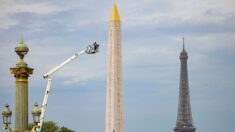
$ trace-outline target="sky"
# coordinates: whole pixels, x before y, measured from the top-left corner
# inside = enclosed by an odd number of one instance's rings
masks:
[[[25,43],[29,48],[29,53],[24,57],[29,67],[34,68],[34,72],[29,79],[29,113],[32,109],[35,101],[41,104],[46,86],[46,81],[42,76],[48,71],[66,59],[95,41],[100,44],[100,52],[95,55],[85,55],[69,64],[54,75],[45,118],[46,121],[52,120],[77,132],[105,132],[105,108],[106,84],[108,20],[114,3],[116,2],[122,21],[122,51],[125,115],[125,132],[171,132],[175,126],[178,106],[180,62],[179,55],[182,49],[182,37],[185,36],[185,46],[189,56],[188,63],[189,83],[192,112],[194,124],[198,132],[232,132],[235,128],[235,69],[235,13],[235,0],[122,0],[71,0],[67,1],[59,0],[48,1],[44,0],[19,0],[0,0],[0,83],[0,111],[8,102],[13,112],[12,120],[14,120],[14,111],[15,79],[9,72],[9,68],[14,66],[20,59],[13,50],[20,41],[22,35]],[[30,113],[28,121],[32,122],[32,117]],[[0,126],[2,126],[2,120],[0,120]],[[11,126],[14,127],[14,121]]]

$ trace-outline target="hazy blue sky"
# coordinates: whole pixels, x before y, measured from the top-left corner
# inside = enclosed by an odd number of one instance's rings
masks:
[[[123,69],[125,106],[125,132],[171,132],[175,125],[178,105],[179,71],[180,67],[179,54],[182,49],[182,35],[186,40],[186,49],[189,55],[188,65],[191,100],[194,123],[198,132],[233,132],[235,128],[235,49],[235,0],[230,0],[116,0],[122,20]],[[0,84],[0,107],[2,112],[5,103],[9,103],[14,111],[14,96],[15,88],[13,75],[10,75],[9,68],[15,66],[19,59],[14,50],[23,33],[25,43],[31,49],[25,59],[29,66],[34,68],[34,74],[30,77],[29,92],[29,110],[31,111],[35,100],[41,104],[47,82],[42,78],[43,74],[87,45],[96,41],[101,44],[100,54],[92,56],[83,56],[67,66],[55,75],[46,113],[46,120],[51,120],[79,132],[104,132],[105,124],[106,67],[108,18],[111,12],[114,0],[71,0],[67,1],[59,0],[48,1],[44,0],[24,0],[20,1],[6,0],[0,0]],[[0,119],[0,126],[2,126],[2,119]],[[33,118],[30,114],[30,123]]]

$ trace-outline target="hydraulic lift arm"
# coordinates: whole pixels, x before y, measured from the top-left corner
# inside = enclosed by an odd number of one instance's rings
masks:
[[[56,73],[59,70],[64,67],[64,66],[80,56],[80,55],[85,54],[93,54],[97,53],[99,48],[99,43],[98,45],[95,41],[94,44],[87,46],[87,48],[86,49],[74,54],[74,55],[69,58],[54,68],[48,72],[43,76],[47,81],[47,84],[45,92],[43,101],[41,109],[40,121],[38,125],[37,132],[41,132],[42,125],[44,120],[45,114],[46,109],[47,105],[48,98],[50,91],[52,79],[52,75]]]

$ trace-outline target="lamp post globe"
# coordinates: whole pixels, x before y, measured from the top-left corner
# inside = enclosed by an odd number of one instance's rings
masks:
[[[31,112],[33,117],[33,121],[35,124],[36,126],[40,121],[41,110],[38,106],[38,104],[39,103],[35,102],[34,107],[32,110],[32,112]]]
[[[11,125],[11,121],[12,111],[10,109],[8,104],[6,104],[4,109],[2,113],[3,118],[3,122],[7,127],[10,123]]]
[[[29,49],[24,43],[23,38],[21,38],[21,42],[19,43],[15,49],[15,51],[19,56],[21,60],[23,60],[24,56],[28,53]]]

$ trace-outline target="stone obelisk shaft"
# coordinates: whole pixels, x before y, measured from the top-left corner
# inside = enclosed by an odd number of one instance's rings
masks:
[[[123,132],[124,127],[123,112],[123,98],[122,77],[122,59],[121,61],[122,56],[121,49],[121,23],[120,19],[116,5],[114,5],[113,9],[112,14],[109,21],[108,42],[108,65],[107,76],[107,80],[106,109],[106,132]]]

